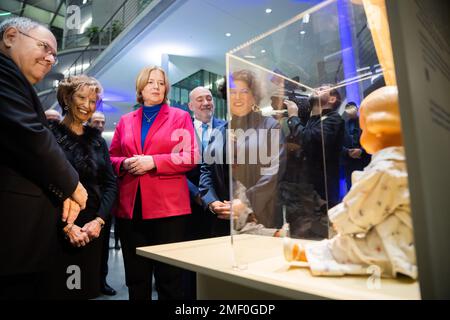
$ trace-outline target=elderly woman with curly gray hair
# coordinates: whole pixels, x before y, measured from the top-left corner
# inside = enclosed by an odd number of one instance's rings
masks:
[[[101,230],[110,213],[117,194],[116,180],[111,164],[107,145],[98,129],[91,127],[85,124],[96,110],[96,106],[102,92],[102,88],[99,82],[91,77],[82,75],[67,78],[60,82],[57,93],[58,102],[62,107],[64,118],[60,124],[52,124],[51,128],[59,144],[72,166],[76,169],[83,184],[86,188],[88,193],[88,199],[85,210],[81,211],[74,223],[60,226],[60,252],[52,275],[51,286],[52,297],[59,299],[88,299],[97,297],[100,293],[100,269],[102,245],[102,241],[98,238],[102,237]]]

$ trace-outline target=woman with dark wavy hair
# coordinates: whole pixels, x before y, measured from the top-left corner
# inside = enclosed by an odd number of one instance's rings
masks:
[[[88,192],[88,198],[85,210],[81,211],[74,224],[61,225],[60,242],[60,252],[52,276],[51,287],[52,297],[58,299],[91,299],[100,295],[100,268],[102,245],[102,241],[98,238],[102,236],[101,230],[110,213],[117,194],[116,180],[111,164],[107,145],[98,129],[91,127],[85,124],[96,110],[96,105],[102,92],[102,88],[99,82],[91,77],[80,75],[62,80],[58,86],[57,97],[65,116],[61,123],[52,124],[51,128],[67,158],[79,174],[80,180]]]

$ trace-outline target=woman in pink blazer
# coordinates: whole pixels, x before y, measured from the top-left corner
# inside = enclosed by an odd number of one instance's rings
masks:
[[[164,70],[158,67],[153,66],[144,68],[137,77],[136,86],[137,101],[142,105],[139,109],[122,116],[116,128],[110,149],[111,160],[116,173],[119,178],[119,201],[115,212],[119,236],[122,244],[126,281],[129,291],[129,300],[151,300],[152,274],[154,274],[158,299],[183,299],[181,269],[137,256],[135,252],[136,247],[183,241],[186,216],[191,213],[187,181],[185,173],[193,168],[198,158],[198,150],[191,118],[188,113],[180,109],[169,107],[167,98],[170,86]]]

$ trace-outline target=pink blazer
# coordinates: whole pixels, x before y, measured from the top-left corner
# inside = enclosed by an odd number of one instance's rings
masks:
[[[192,121],[188,113],[180,109],[174,108],[164,104],[160,110],[146,137],[143,151],[141,145],[141,128],[143,112],[142,108],[122,116],[116,128],[110,147],[111,160],[115,171],[119,178],[119,201],[115,213],[117,217],[131,219],[133,212],[137,190],[140,184],[142,204],[142,213],[143,219],[154,219],[187,214],[191,213],[189,193],[185,173],[195,167],[199,154]],[[127,158],[142,154],[152,155],[157,168],[140,176],[135,176],[120,170],[121,163]]]

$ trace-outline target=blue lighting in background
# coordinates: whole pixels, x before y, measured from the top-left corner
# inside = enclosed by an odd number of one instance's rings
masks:
[[[357,68],[356,68],[354,52],[352,42],[351,17],[351,5],[350,0],[337,0],[337,4],[339,24],[339,28],[344,75],[344,79],[352,78],[357,76]],[[347,101],[351,101],[355,102],[359,107],[360,103],[359,86],[359,83],[354,83],[346,86],[346,95]]]
[[[229,88],[235,88],[236,86],[234,82],[234,80],[232,74],[230,73],[228,77],[228,80]]]
[[[97,100],[96,105],[96,111],[104,112],[103,111],[103,98],[102,100],[101,98]]]
[[[105,103],[103,103],[102,106],[102,112],[107,113],[119,112],[117,108]]]

